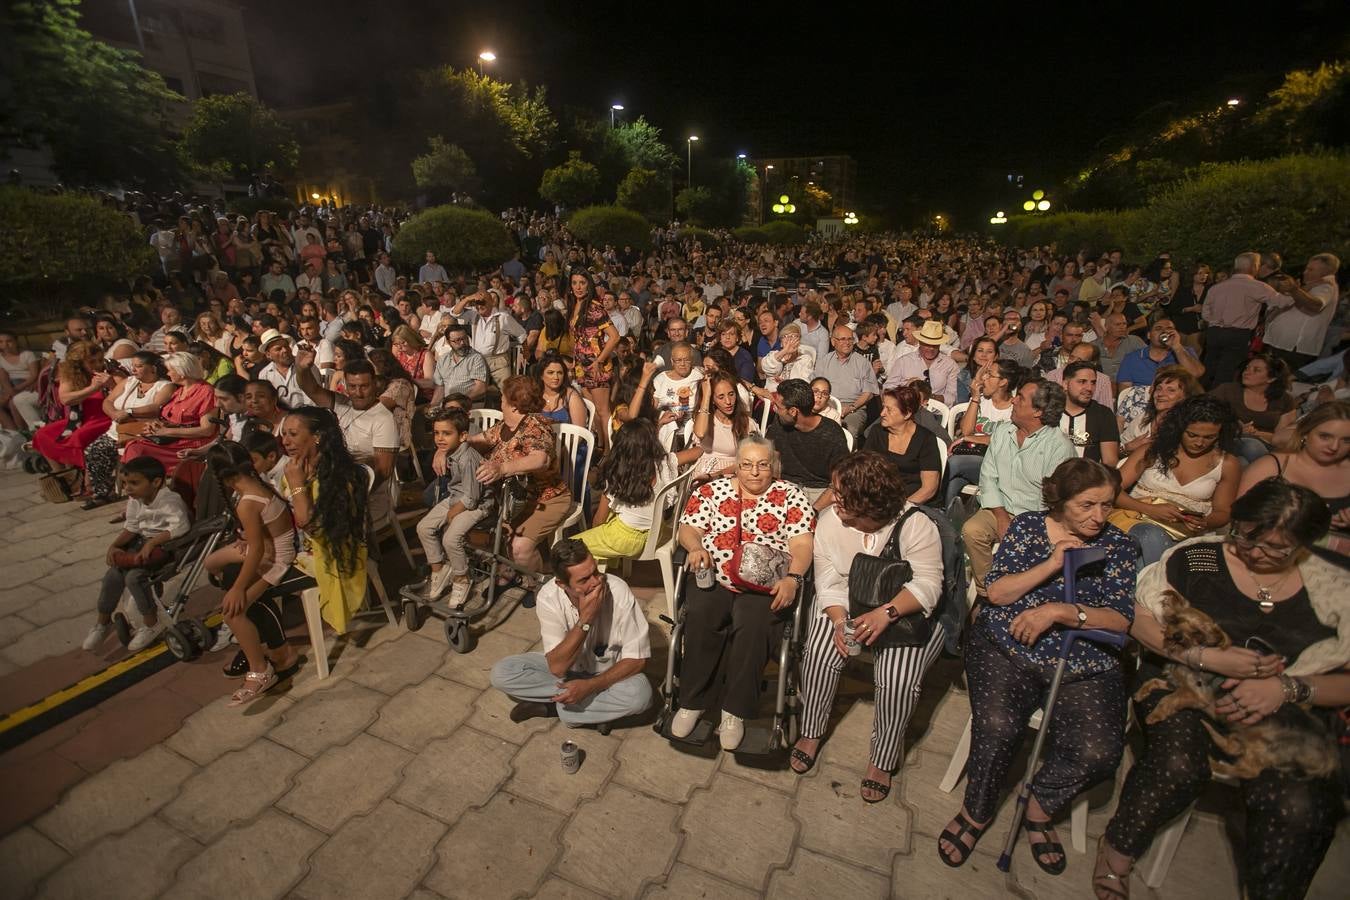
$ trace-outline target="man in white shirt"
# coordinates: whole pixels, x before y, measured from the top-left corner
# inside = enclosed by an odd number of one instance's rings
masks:
[[[900,324],[917,313],[918,307],[912,302],[913,292],[909,285],[903,283],[896,291],[897,300],[888,305],[885,311],[893,325],[888,331],[893,340]]]
[[[512,339],[523,340],[526,334],[517,320],[498,306],[498,297],[494,291],[489,290],[474,295],[460,316],[464,324],[470,331],[470,346],[486,360],[491,380],[501,389],[506,379],[511,376],[510,352]]]
[[[1336,277],[1340,264],[1339,258],[1330,253],[1321,253],[1308,258],[1300,283],[1286,275],[1273,280],[1273,285],[1282,294],[1279,298],[1269,301],[1264,338],[1265,344],[1274,349],[1288,364],[1291,371],[1297,371],[1321,355],[1328,326],[1336,311],[1338,295]]]
[[[269,329],[260,336],[260,349],[270,361],[259,373],[259,379],[267,381],[276,387],[280,401],[291,409],[316,404],[305,390],[300,386],[290,339],[275,329]]]
[[[703,378],[703,373],[694,364],[694,349],[686,341],[669,345],[670,368],[657,374],[652,381],[653,398],[658,410],[662,413],[659,434],[664,447],[671,447],[674,433],[690,416],[698,400],[699,384]],[[666,413],[670,413],[673,418],[666,422]]]
[[[536,717],[557,716],[570,727],[608,722],[642,713],[652,702],[652,687],[643,673],[651,653],[647,621],[629,586],[618,576],[603,574],[583,542],[566,538],[552,547],[554,579],[545,584],[536,594],[536,611],[540,622],[543,651],[505,657],[492,667],[491,684],[518,702],[509,716],[517,723]]]
[[[315,294],[323,294],[322,278],[317,263],[312,260],[306,264],[304,272],[295,279],[296,290],[306,289]]]
[[[437,261],[434,252],[427,250],[425,256],[425,263],[420,267],[418,277],[419,283],[447,282],[450,280],[446,271]]]
[[[313,237],[321,246],[323,243],[323,235],[317,228],[312,225],[308,215],[302,215],[298,217],[297,227],[293,229],[291,235],[296,254],[298,255],[301,249],[307,247],[309,235]]]
[[[396,271],[391,264],[388,253],[380,252],[378,256],[378,264],[375,270],[374,277],[376,289],[387,298],[391,297],[395,291],[395,286],[397,275]]]
[[[931,387],[932,396],[948,406],[955,403],[960,366],[948,355],[943,353],[941,348],[947,337],[947,332],[940,322],[930,319],[914,335],[918,347],[917,351],[894,357],[885,382],[885,388],[889,389],[915,379],[926,381]]]

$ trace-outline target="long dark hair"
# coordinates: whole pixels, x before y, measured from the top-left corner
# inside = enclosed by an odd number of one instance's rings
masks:
[[[967,371],[972,377],[977,374],[980,367],[975,360],[975,351],[980,344],[986,342],[994,346],[997,360],[998,343],[992,338],[982,335],[972,342],[968,352],[968,360],[966,366]]]
[[[1267,367],[1271,382],[1264,390],[1264,396],[1268,403],[1278,402],[1288,393],[1291,380],[1291,374],[1288,365],[1285,360],[1268,352],[1261,352],[1251,356],[1240,365],[1237,371],[1235,380],[1241,387],[1243,375],[1254,361],[1263,361]]]
[[[615,409],[620,405],[627,405],[631,411],[641,380],[644,361],[636,356],[625,360],[619,360],[618,376],[616,380],[612,397],[612,405]],[[648,382],[643,395],[642,407],[637,416],[648,419],[654,424],[657,413],[652,384]]]
[[[348,450],[336,416],[330,409],[304,405],[287,414],[298,419],[318,439],[316,477],[319,487],[314,503],[314,515],[310,525],[311,531],[325,542],[339,574],[347,577],[357,570],[360,549],[365,543],[369,483],[365,468],[358,465]]]
[[[584,268],[579,266],[574,268],[569,272],[567,288],[567,295],[569,305],[575,301],[570,286],[572,277],[580,276],[586,279],[587,285],[587,293],[577,305],[573,312],[572,322],[579,326],[584,326],[590,305],[597,297],[597,292],[594,280],[590,272]]]
[[[738,442],[746,436],[750,430],[749,412],[741,396],[739,388],[741,382],[734,371],[719,370],[711,379],[709,390],[714,396],[720,383],[730,384],[736,399],[734,408],[731,414],[731,421],[733,433]],[[711,400],[711,406],[715,411],[716,405],[715,400]]]
[[[544,337],[550,341],[556,341],[568,332],[568,322],[566,316],[560,311],[550,306],[542,313]]]
[[[610,450],[596,467],[595,488],[607,493],[621,503],[632,506],[640,506],[652,502],[655,490],[654,482],[666,452],[658,439],[656,426],[648,419],[639,418],[624,424],[614,436]]]
[[[133,354],[131,358],[143,364],[152,367],[155,373],[157,381],[165,381],[170,379],[164,361],[163,357],[150,351],[139,351]]]
[[[1200,423],[1221,426],[1215,446],[1223,452],[1232,452],[1241,430],[1235,416],[1228,404],[1210,395],[1201,394],[1188,398],[1172,409],[1159,425],[1152,445],[1145,455],[1145,464],[1155,464],[1160,472],[1165,474],[1178,464],[1182,438],[1189,425]]]
[[[390,350],[383,348],[373,348],[366,356],[378,376],[386,385],[398,380],[402,380],[413,383],[410,376]],[[351,357],[345,357],[346,358],[349,362]]]
[[[232,492],[227,484],[229,480],[240,477],[250,477],[258,481],[267,493],[278,496],[269,479],[257,472],[248,449],[239,442],[225,440],[212,445],[207,451],[206,458],[207,468],[214,477],[225,507],[238,519]]]

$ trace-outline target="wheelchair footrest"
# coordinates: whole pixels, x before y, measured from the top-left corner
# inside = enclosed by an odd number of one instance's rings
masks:
[[[671,720],[667,719],[662,728],[662,736],[671,741],[676,743],[694,746],[702,746],[708,743],[713,736],[716,729],[715,723],[705,718],[700,720],[690,734],[683,738],[676,738],[670,733]]]

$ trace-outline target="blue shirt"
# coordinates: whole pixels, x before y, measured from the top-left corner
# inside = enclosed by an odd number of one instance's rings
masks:
[[[1116,375],[1117,382],[1126,382],[1132,384],[1151,385],[1158,369],[1179,363],[1174,351],[1169,350],[1162,361],[1156,362],[1149,356],[1150,348],[1145,347],[1126,355],[1122,360]],[[1187,352],[1194,356],[1193,352],[1187,348]]]
[[[781,337],[776,339],[771,346],[764,336],[760,336],[756,343],[756,358],[761,359],[771,351],[781,350]]]
[[[1077,593],[1072,599],[1064,596],[1065,585],[1062,572],[1008,605],[985,604],[979,616],[979,627],[1010,656],[1020,657],[1042,666],[1053,667],[1058,663],[1060,647],[1057,628],[1050,628],[1029,648],[1011,637],[1009,627],[1018,614],[1046,603],[1075,602],[1086,608],[1107,608],[1119,613],[1129,622],[1133,621],[1137,549],[1131,539],[1116,526],[1108,523],[1097,537],[1084,545],[1104,547],[1107,556],[1102,562],[1083,566],[1076,575]],[[1048,559],[1053,550],[1046,528],[1046,512],[1031,512],[1015,516],[999,545],[987,578],[988,586],[1008,574],[1025,572]],[[1075,642],[1068,658],[1067,672],[1076,675],[1090,675],[1119,668],[1119,656],[1117,650],[1087,641]]]

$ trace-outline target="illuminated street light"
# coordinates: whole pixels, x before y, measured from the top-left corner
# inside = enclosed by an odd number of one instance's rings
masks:
[[[320,194],[316,192],[315,192],[311,194],[312,199],[317,200],[321,199]]]
[[[1022,207],[1024,210],[1029,212],[1034,210],[1036,207],[1036,202],[1032,200],[1028,200],[1023,203]]]
[[[783,204],[775,203],[772,207],[772,211],[777,214],[783,214],[787,208]]]
[[[1231,98],[1226,101],[1226,105],[1229,107],[1236,107],[1240,105],[1241,101],[1237,98]]]
[[[744,153],[740,153],[736,155],[738,160],[743,160],[747,159],[748,154]]]
[[[1036,208],[1040,211],[1045,211],[1049,209],[1051,205],[1050,201],[1042,199],[1036,204]]]
[[[1039,201],[1045,198],[1045,192],[1042,190],[1037,190],[1033,192],[1032,196],[1032,200]]]
[[[494,62],[497,58],[495,53],[490,50],[483,50],[478,56],[478,66],[480,73],[480,77],[483,73],[483,64]]]
[[[688,157],[687,164],[687,183],[689,187],[693,187],[692,180],[692,145],[700,139],[697,135],[690,135],[687,140]]]
[[[615,103],[611,105],[610,109],[611,113],[611,128],[615,128],[615,116],[616,112],[624,110],[624,105]]]

